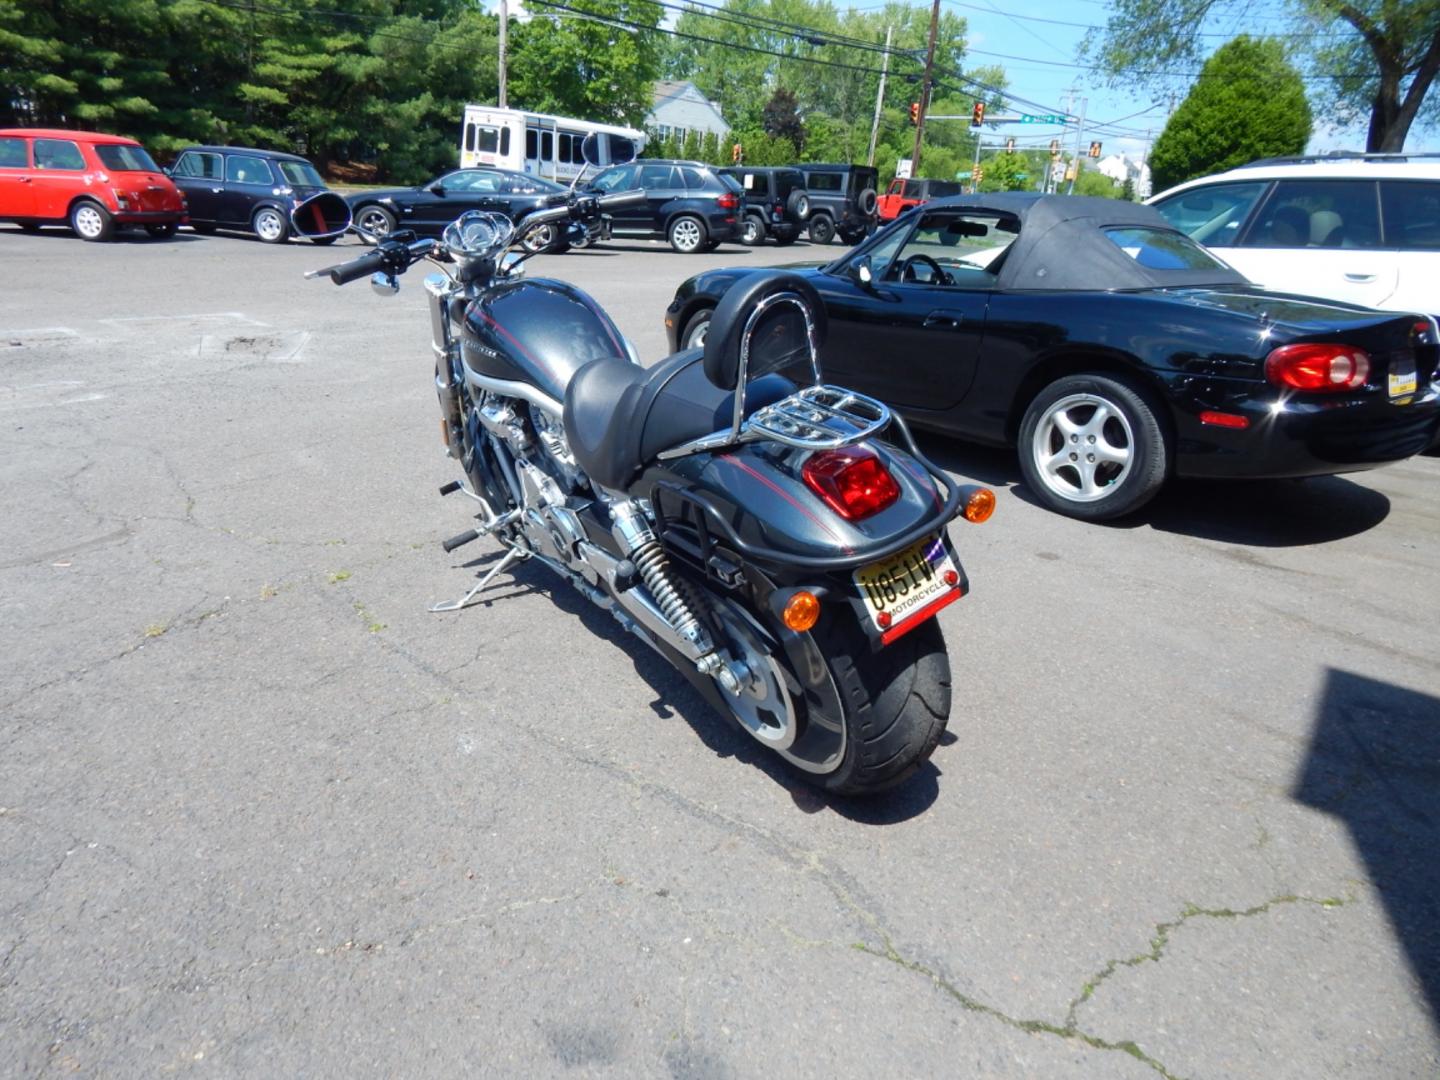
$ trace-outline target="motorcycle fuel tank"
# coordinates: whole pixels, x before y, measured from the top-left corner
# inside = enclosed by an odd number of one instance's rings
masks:
[[[608,357],[626,358],[628,354],[620,331],[588,295],[568,283],[546,279],[524,279],[495,286],[471,304],[465,316],[462,338],[463,362],[476,373],[494,379],[527,382],[558,401],[563,399],[566,386],[576,370],[593,360]]]

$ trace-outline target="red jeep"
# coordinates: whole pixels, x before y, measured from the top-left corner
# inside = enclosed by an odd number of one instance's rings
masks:
[[[891,183],[886,193],[877,199],[877,215],[881,223],[892,221],[906,210],[935,198],[962,194],[962,186],[959,182],[896,177]]]
[[[170,237],[186,219],[186,205],[179,191],[138,142],[124,137],[90,132],[42,129],[0,129],[0,221],[11,221],[30,231],[44,225],[67,225],[85,241],[108,241],[117,226],[142,225],[154,238]]]

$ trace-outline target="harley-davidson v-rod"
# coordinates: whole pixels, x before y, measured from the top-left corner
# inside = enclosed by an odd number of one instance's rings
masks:
[[[823,382],[818,356],[826,330],[825,310],[809,284],[785,272],[758,274],[727,294],[715,311],[706,344],[643,368],[611,318],[584,292],[559,280],[526,278],[513,224],[502,215],[474,211],[453,222],[439,242],[394,234],[354,261],[316,272],[340,285],[369,275],[378,292],[395,292],[398,276],[423,259],[443,270],[426,277],[444,444],[463,472],[441,494],[462,493],[478,507],[476,526],[443,543],[447,551],[487,535],[508,551],[464,596],[433,610],[465,608],[500,573],[520,560],[538,559],[684,672],[710,702],[817,785],[837,794],[870,794],[914,774],[938,744],[951,706],[951,674],[936,612],[965,594],[969,584],[946,530],[952,517],[983,521],[995,506],[990,490],[955,483],[920,454],[902,419],[877,400]],[[564,204],[530,214],[523,228],[584,226],[644,194],[558,195]]]

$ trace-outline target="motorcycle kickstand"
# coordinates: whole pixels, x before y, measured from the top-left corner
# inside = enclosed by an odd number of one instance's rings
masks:
[[[460,599],[456,601],[442,602],[431,605],[428,610],[433,613],[439,613],[457,611],[478,602],[477,595],[490,584],[493,579],[516,562],[529,558],[530,552],[518,548],[512,547],[500,562],[493,567]]]

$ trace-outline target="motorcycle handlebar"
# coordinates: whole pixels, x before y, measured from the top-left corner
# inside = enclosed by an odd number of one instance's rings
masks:
[[[563,221],[574,217],[578,202],[572,201],[570,197],[558,195],[549,198],[563,200],[562,204],[539,210],[527,216],[522,223],[522,230],[553,222]],[[595,207],[602,212],[643,202],[646,198],[645,191],[629,191],[610,195],[598,196],[581,196],[580,200],[587,201],[593,198]]]
[[[435,240],[425,239],[409,244],[380,244],[376,249],[350,261],[307,274],[307,277],[327,275],[335,285],[340,286],[381,271],[388,271],[393,274],[400,274],[410,265],[429,255],[436,248]]]
[[[327,273],[333,284],[340,286],[384,269],[386,260],[384,254],[377,250],[368,253],[348,262],[331,267],[322,272]]]

